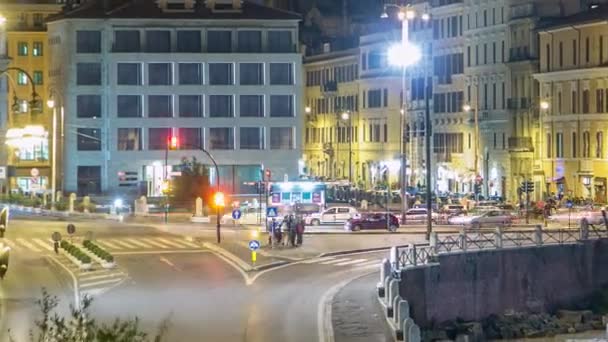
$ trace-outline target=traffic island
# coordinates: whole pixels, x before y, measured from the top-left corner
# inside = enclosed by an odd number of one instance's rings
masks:
[[[116,266],[114,258],[111,254],[89,240],[84,240],[83,242],[84,252],[97,262],[104,268],[109,269],[113,268]]]
[[[92,266],[91,257],[89,256],[79,248],[77,246],[70,243],[68,241],[62,240],[60,246],[64,253],[63,253],[66,257],[68,259],[82,270],[89,270]]]

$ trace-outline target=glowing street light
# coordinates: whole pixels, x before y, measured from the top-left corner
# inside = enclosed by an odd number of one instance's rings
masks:
[[[310,106],[306,106],[305,108],[305,112],[306,114],[310,114],[311,112],[311,108]]]
[[[404,44],[400,43],[394,45],[389,48],[388,53],[388,59],[390,64],[396,66],[402,67],[406,67],[415,64],[422,58],[422,54],[420,49],[416,45],[409,43]]]
[[[465,112],[469,112],[471,110],[471,106],[469,104],[465,104],[463,107],[463,109]]]
[[[342,120],[346,121],[349,120],[350,116],[349,112],[346,111],[342,113],[341,116]]]
[[[549,109],[550,105],[548,101],[541,101],[540,103],[540,107],[542,110],[546,110]]]

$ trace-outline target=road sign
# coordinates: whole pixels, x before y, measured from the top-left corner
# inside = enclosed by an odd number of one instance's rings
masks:
[[[572,208],[573,206],[573,202],[570,200],[569,199],[566,203],[566,207],[568,208]]]
[[[268,207],[266,212],[266,216],[269,218],[277,217],[278,216],[278,212],[276,207]]]
[[[73,234],[75,233],[75,226],[72,224],[68,224],[67,226],[67,230],[68,234],[72,235]]]
[[[240,219],[242,214],[240,210],[238,209],[234,209],[232,212],[232,218],[236,220]]]
[[[7,177],[7,167],[5,166],[0,166],[0,179],[6,179]]]
[[[250,240],[249,243],[249,249],[252,251],[257,251],[260,247],[260,241],[256,240]]]
[[[30,171],[31,176],[34,177],[38,177],[39,173],[39,170],[36,168],[32,168]]]
[[[57,242],[61,241],[61,237],[62,238],[60,233],[58,232],[54,232],[52,235],[52,240],[56,242]]]

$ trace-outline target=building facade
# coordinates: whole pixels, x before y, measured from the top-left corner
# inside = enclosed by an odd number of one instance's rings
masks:
[[[546,193],[587,199],[606,204],[608,171],[608,157],[606,148],[608,127],[606,116],[608,112],[608,8],[604,5],[598,5],[588,10],[544,25],[539,30],[539,51],[540,71],[533,76],[540,84],[540,96],[548,102],[550,108],[540,112],[540,138],[542,142],[538,162],[540,171],[536,179]]]
[[[61,5],[56,1],[43,0],[23,2],[15,0],[0,4],[0,14],[6,19],[5,24],[7,53],[10,60],[8,67],[12,69],[6,73],[7,87],[5,91],[7,100],[1,111],[6,111],[5,123],[7,131],[2,133],[3,140],[8,135],[14,138],[8,139],[6,165],[8,165],[7,184],[9,189],[24,192],[42,192],[50,190],[51,168],[52,110],[41,105],[49,98],[47,37],[45,19],[61,10]],[[33,110],[31,101],[33,91],[32,82],[42,111]],[[32,176],[32,169],[37,169],[36,176]],[[26,127],[34,134],[23,132]]]
[[[82,194],[126,194],[159,196],[165,179],[185,157],[195,157],[207,164],[211,163],[199,149],[204,148],[214,156],[219,166],[219,175],[211,170],[212,184],[219,178],[223,190],[230,193],[256,193],[255,187],[244,184],[259,180],[263,169],[270,169],[274,179],[296,179],[303,170],[301,160],[302,105],[301,56],[297,50],[299,16],[252,3],[229,0],[201,1],[127,1],[119,6],[106,1],[89,1],[79,7],[69,8],[48,24],[51,59],[51,83],[61,96],[60,101],[65,110],[65,143],[64,178],[66,191]],[[175,136],[179,141],[179,151],[166,151],[168,139]]]

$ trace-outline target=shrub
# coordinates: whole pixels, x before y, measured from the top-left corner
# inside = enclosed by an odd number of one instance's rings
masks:
[[[89,240],[84,240],[83,243],[84,248],[85,248],[101,259],[106,261],[107,262],[113,262],[114,260],[113,256],[111,256],[111,254]]]

